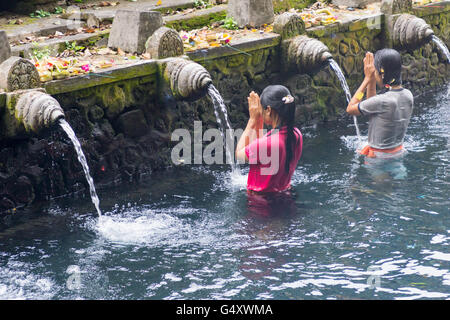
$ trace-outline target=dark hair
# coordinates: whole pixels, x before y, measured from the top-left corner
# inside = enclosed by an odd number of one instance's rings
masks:
[[[295,141],[294,127],[295,111],[295,102],[290,103],[286,103],[284,98],[291,96],[289,89],[281,85],[272,85],[265,88],[262,93],[260,101],[264,109],[265,109],[269,106],[280,116],[281,120],[281,124],[287,126],[286,149],[286,164],[285,166],[286,172],[289,172],[290,164],[291,160],[293,156],[293,145]]]
[[[380,74],[384,74],[383,83],[390,86],[402,84],[402,78],[401,74],[402,66],[402,61],[401,56],[397,50],[386,48],[376,52],[374,58],[374,64],[376,69]]]

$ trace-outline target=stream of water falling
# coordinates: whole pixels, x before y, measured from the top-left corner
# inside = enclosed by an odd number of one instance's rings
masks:
[[[231,165],[233,174],[238,173],[240,169],[237,163],[235,163],[233,155],[234,151],[230,148],[233,146],[232,140],[234,139],[233,130],[230,123],[226,106],[220,93],[212,83],[208,88],[208,94],[213,102],[216,119],[219,126],[222,137],[226,143],[226,152],[227,162]],[[224,117],[222,121],[221,115]]]
[[[450,54],[449,50],[445,44],[441,39],[434,35],[432,37],[432,41],[437,45],[444,54],[446,57],[449,63],[450,63]]]
[[[100,218],[102,216],[101,211],[99,207],[99,199],[96,192],[93,179],[89,172],[89,168],[87,163],[86,158],[82,150],[81,145],[75,134],[75,133],[69,123],[63,119],[59,120],[59,124],[66,133],[72,142],[77,153],[78,159],[82,167],[86,177],[86,179],[89,185],[91,198]]]
[[[329,59],[329,64],[332,69],[335,73],[338,78],[345,93],[347,101],[347,103],[349,103],[352,97],[350,90],[347,83],[344,75],[341,69],[337,63],[334,59]],[[356,116],[353,116],[353,121],[355,126],[358,139],[359,143],[361,143],[361,136]]]

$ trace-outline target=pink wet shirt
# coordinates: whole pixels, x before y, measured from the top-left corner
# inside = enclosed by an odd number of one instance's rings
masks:
[[[272,130],[262,137],[254,141],[244,149],[250,164],[250,170],[248,176],[247,189],[258,192],[278,192],[287,190],[290,186],[291,179],[302,153],[303,139],[300,130],[296,128],[294,129],[296,140],[293,146],[293,156],[290,162],[289,173],[285,171],[286,153],[286,145],[287,127],[285,126],[278,131]]]

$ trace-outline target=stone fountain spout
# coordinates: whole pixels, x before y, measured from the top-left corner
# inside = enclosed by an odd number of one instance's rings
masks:
[[[328,64],[328,60],[332,58],[330,51],[327,46],[320,41],[303,35],[300,35],[289,41],[286,52],[288,65],[291,66],[296,66],[297,72],[301,73],[305,72],[307,73],[315,71]]]
[[[51,127],[54,124],[65,117],[63,110],[57,100],[51,96],[40,91],[36,91],[32,90],[22,95],[18,100],[15,108],[16,112],[16,118],[21,121],[27,131],[38,132],[45,128]]]
[[[212,82],[211,76],[205,68],[195,62],[179,58],[168,59],[168,61],[164,73],[164,77],[170,86],[171,91],[175,98],[182,100],[194,100],[204,96],[207,92],[208,87]]]
[[[407,14],[401,14],[396,20],[393,29],[392,39],[394,47],[405,48],[417,48],[425,43],[430,41],[434,33],[430,26],[424,20],[413,15]]]

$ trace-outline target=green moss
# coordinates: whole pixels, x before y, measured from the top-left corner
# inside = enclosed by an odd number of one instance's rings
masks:
[[[124,90],[120,87],[116,85],[110,85],[112,86],[107,86],[103,88],[99,91],[97,96],[101,102],[102,106],[107,110],[106,112],[107,116],[111,118],[114,117],[123,111],[126,105],[126,98]]]
[[[166,23],[166,27],[174,29],[178,31],[185,30],[187,31],[200,28],[206,26],[210,25],[211,23],[221,21],[225,19],[227,15],[226,11],[221,11],[221,12],[198,16],[190,19],[186,19],[171,21]]]
[[[232,68],[235,67],[245,64],[248,58],[246,55],[240,54],[239,55],[235,55],[228,58],[228,67]]]
[[[0,110],[5,107],[6,103],[6,94],[4,93],[0,93]]]
[[[274,9],[275,13],[278,13],[286,11],[293,8],[298,9],[302,9],[316,2],[316,0],[273,0]]]

